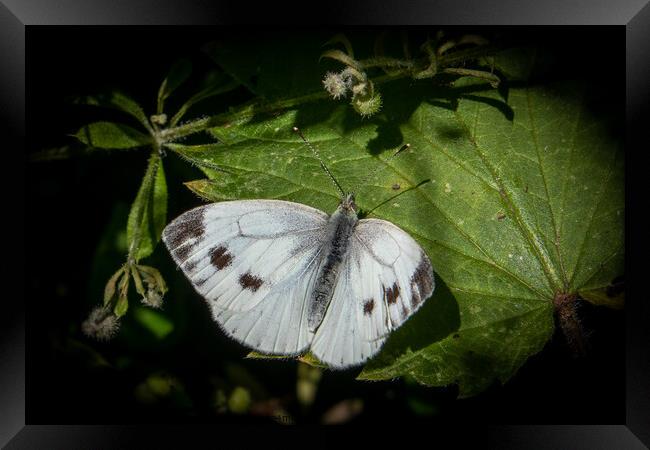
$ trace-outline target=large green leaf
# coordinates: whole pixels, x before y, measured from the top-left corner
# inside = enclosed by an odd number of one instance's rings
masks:
[[[623,155],[621,146],[610,136],[605,117],[592,115],[583,100],[583,87],[578,83],[564,82],[546,86],[509,88],[507,104],[494,89],[466,81],[451,89],[434,88],[428,83],[401,82],[382,85],[385,102],[384,112],[370,120],[362,120],[347,106],[325,101],[211,130],[221,143],[188,148],[187,157],[224,168],[228,173],[204,169],[210,179],[187,183],[190,188],[207,199],[278,198],[301,202],[332,213],[339,199],[336,190],[310,152],[290,130],[297,124],[319,151],[341,184],[357,192],[357,204],[370,215],[391,221],[411,234],[426,250],[436,271],[437,287],[431,299],[403,327],[392,334],[381,353],[366,365],[359,378],[372,380],[389,379],[408,374],[423,384],[438,386],[458,383],[461,396],[476,395],[496,380],[507,381],[529,356],[541,350],[553,333],[553,298],[559,293],[601,292],[616,276],[623,274]],[[386,163],[389,150],[409,141],[411,149]],[[367,183],[357,186],[366,174],[378,167],[382,168]]]

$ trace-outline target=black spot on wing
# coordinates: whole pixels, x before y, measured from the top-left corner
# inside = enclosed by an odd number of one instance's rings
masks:
[[[240,276],[239,281],[241,286],[245,289],[249,289],[255,293],[263,284],[263,280],[253,275],[249,272],[248,272]]]
[[[205,208],[201,207],[189,211],[180,216],[175,222],[167,227],[164,232],[165,241],[170,249],[176,249],[189,240],[199,238],[205,233],[204,218],[204,212]]]
[[[363,310],[365,315],[371,315],[372,312],[374,308],[374,299],[371,298],[364,303]]]
[[[209,251],[209,255],[211,263],[218,271],[230,265],[232,262],[233,257],[227,252],[227,248],[221,245],[213,248]]]
[[[384,295],[384,296],[386,300],[389,305],[396,303],[398,298],[399,298],[400,291],[399,287],[397,283],[393,283],[393,285],[387,289],[387,288],[383,287]]]

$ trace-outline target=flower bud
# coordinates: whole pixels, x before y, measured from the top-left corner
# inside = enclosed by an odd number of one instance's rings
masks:
[[[346,83],[340,75],[332,72],[328,72],[323,80],[323,84],[325,89],[330,95],[332,98],[337,99],[345,96],[347,92],[347,88]]]
[[[353,99],[352,104],[355,110],[363,117],[367,117],[371,116],[375,114],[381,109],[382,103],[381,95],[378,93],[373,94],[375,95],[369,96],[355,96]]]
[[[119,319],[109,308],[103,307],[97,307],[91,311],[89,316],[82,324],[82,329],[83,333],[90,337],[103,341],[111,339],[118,332],[120,323]]]
[[[146,291],[146,295],[141,299],[142,303],[153,308],[160,308],[162,304],[163,299],[161,293],[154,289],[150,288]]]
[[[151,122],[158,125],[164,125],[167,121],[167,115],[163,113],[156,115],[152,115],[150,118]]]

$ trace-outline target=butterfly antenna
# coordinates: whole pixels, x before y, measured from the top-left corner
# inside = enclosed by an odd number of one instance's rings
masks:
[[[384,166],[383,165],[378,167],[367,175],[357,186],[360,186],[364,184],[370,180],[378,171],[384,168]],[[410,144],[406,143],[408,144],[405,144],[400,148],[392,155],[387,159],[383,163],[386,164],[398,155],[409,148],[410,148]],[[352,192],[356,192],[356,189],[352,191]]]
[[[323,169],[327,174],[335,185],[341,194],[342,198],[346,198],[346,194],[341,186],[324,163],[315,147],[305,138],[300,129],[294,126],[293,131],[297,133],[303,141],[311,150],[314,154]]]

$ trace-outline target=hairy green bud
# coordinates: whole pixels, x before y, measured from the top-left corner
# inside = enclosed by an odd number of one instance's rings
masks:
[[[337,99],[343,97],[347,94],[347,87],[346,83],[339,73],[328,72],[323,80],[323,84],[326,91],[329,93],[332,98]]]
[[[114,337],[119,329],[120,322],[118,317],[108,308],[100,306],[93,309],[89,316],[82,324],[81,328],[84,334],[101,341],[105,341]]]
[[[356,112],[360,114],[363,117],[367,117],[371,116],[375,114],[381,109],[382,103],[382,99],[380,93],[375,93],[374,95],[368,96],[355,96],[353,99],[352,104]]]

